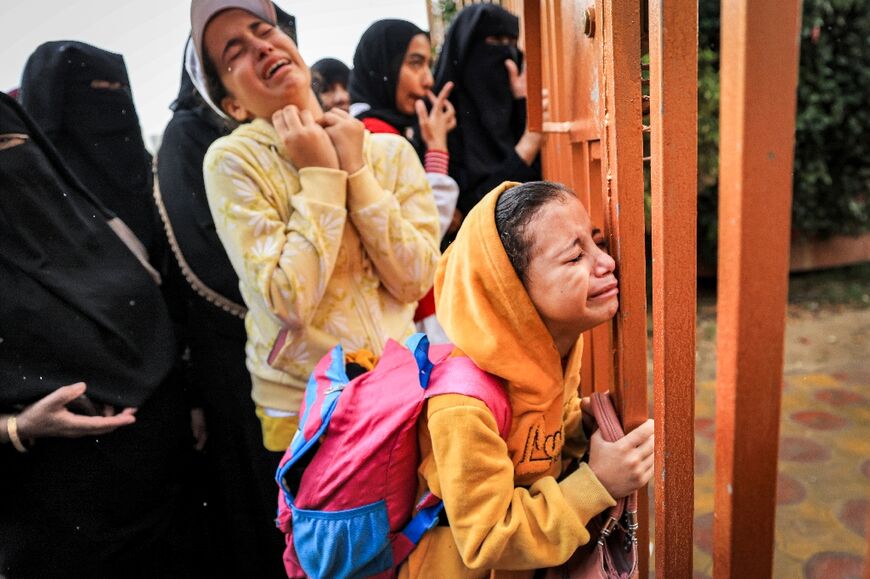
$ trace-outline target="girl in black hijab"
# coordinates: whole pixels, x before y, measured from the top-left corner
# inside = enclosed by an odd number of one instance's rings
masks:
[[[522,54],[515,45],[519,34],[519,19],[496,4],[475,4],[462,9],[447,31],[444,44],[435,69],[435,88],[439,89],[451,82],[456,84],[450,98],[457,112],[458,128],[450,135],[449,142],[451,152],[450,175],[458,182],[460,189],[458,208],[463,216],[489,191],[505,180],[524,182],[541,180],[539,153],[543,135],[526,131],[525,78],[519,74],[522,64]]]
[[[351,114],[362,120],[368,130],[374,133],[393,133],[403,136],[411,142],[423,162],[439,213],[442,239],[453,223],[459,188],[456,182],[448,173],[450,158],[447,136],[456,126],[455,112],[448,98],[453,83],[443,86],[437,97],[431,90],[433,79],[430,69],[431,46],[427,34],[411,22],[389,19],[375,22],[364,33],[355,51],[350,81]],[[434,294],[431,290],[419,303],[415,318],[418,330],[428,333],[431,343],[443,343],[448,341],[435,316]],[[426,106],[427,99],[431,105],[431,113]]]
[[[22,79],[21,102],[24,108],[43,130],[60,153],[65,162],[86,188],[127,224],[146,248],[155,264],[161,259],[165,248],[152,198],[152,184],[151,157],[145,148],[123,57],[81,42],[59,41],[42,44],[28,59]]]
[[[286,577],[281,560],[283,537],[274,527],[275,493],[274,475],[282,453],[271,453],[263,447],[260,423],[255,414],[250,374],[245,365],[245,309],[239,289],[239,281],[219,239],[207,201],[202,170],[204,155],[213,141],[231,131],[230,122],[216,114],[200,96],[186,71],[182,71],[180,94],[172,105],[173,115],[164,132],[157,163],[158,188],[154,191],[176,264],[169,270],[167,283],[175,285],[183,296],[183,328],[189,351],[188,380],[198,395],[205,413],[208,435],[203,450],[206,475],[203,479],[206,524],[213,576]],[[278,10],[279,23],[293,18]]]
[[[6,577],[161,576],[179,572],[171,555],[179,548],[172,535],[186,430],[184,404],[169,376],[177,355],[170,320],[159,289],[139,247],[118,235],[127,231],[114,215],[71,174],[55,149],[16,102],[0,92],[0,330],[0,463],[0,574]]]

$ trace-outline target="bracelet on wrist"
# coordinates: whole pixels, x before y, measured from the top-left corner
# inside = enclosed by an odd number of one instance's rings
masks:
[[[27,447],[23,444],[18,434],[17,421],[17,417],[13,415],[6,418],[6,431],[10,441],[15,449],[21,453],[25,453],[28,451]]]

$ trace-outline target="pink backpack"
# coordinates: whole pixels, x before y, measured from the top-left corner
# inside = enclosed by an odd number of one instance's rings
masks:
[[[481,370],[467,357],[450,357],[453,345],[430,346],[425,334],[415,334],[404,347],[391,339],[374,369],[351,380],[347,377],[341,345],[337,346],[319,362],[309,380],[300,412],[300,426],[278,469],[276,480],[281,488],[277,525],[287,535],[284,561],[288,577],[333,578],[380,576],[391,577],[417,544],[425,532],[437,524],[443,503],[429,492],[415,505],[420,460],[417,435],[419,416],[428,398],[444,394],[463,394],[483,401],[494,415],[502,437],[506,439],[511,421],[511,409],[507,395],[499,380]]]

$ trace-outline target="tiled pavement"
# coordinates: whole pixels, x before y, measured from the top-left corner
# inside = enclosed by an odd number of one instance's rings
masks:
[[[855,369],[834,374],[786,374],[783,387],[775,545],[774,578],[832,579],[861,577],[867,549],[867,524],[870,505],[870,362],[865,369]],[[695,522],[694,568],[696,578],[712,577],[712,525],[714,465],[714,382],[701,382],[698,386],[696,401]]]

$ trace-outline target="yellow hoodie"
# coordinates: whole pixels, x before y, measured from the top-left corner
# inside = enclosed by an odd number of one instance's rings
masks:
[[[272,125],[259,118],[211,144],[204,161],[205,188],[218,235],[240,280],[240,289],[249,310],[245,321],[247,333],[247,366],[252,375],[254,401],[261,406],[282,411],[297,411],[309,376],[316,362],[340,341],[348,351],[366,349],[379,355],[388,337],[400,340],[414,333],[413,316],[417,301],[430,288],[438,257],[439,221],[434,199],[423,168],[412,146],[402,136],[366,134],[364,146],[365,166],[351,176],[340,170],[312,167],[297,170],[290,162],[283,144]]]
[[[560,565],[581,545],[590,540],[585,525],[595,515],[616,503],[585,463],[561,481],[564,457],[581,457],[585,450],[578,393],[582,340],[575,345],[564,366],[554,342],[515,273],[498,236],[493,213],[500,193],[517,184],[506,182],[488,194],[468,215],[457,237],[443,255],[436,273],[435,287],[438,318],[456,347],[484,370],[504,379],[512,406],[513,420],[507,443],[499,435],[495,419],[484,404],[472,398],[456,395],[437,396],[428,402],[425,427],[421,429],[421,492],[427,489],[443,499],[450,525],[428,532],[399,572],[402,578],[430,577],[435,578],[532,577],[534,569]]]

